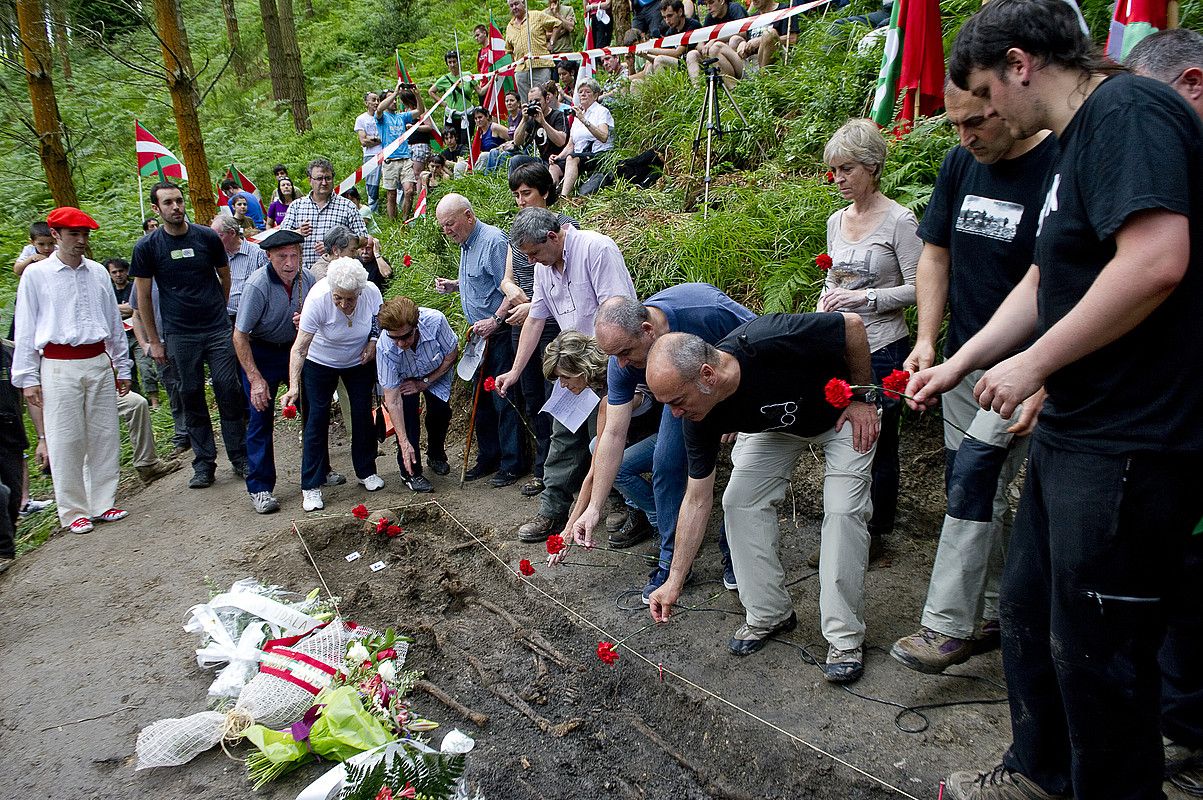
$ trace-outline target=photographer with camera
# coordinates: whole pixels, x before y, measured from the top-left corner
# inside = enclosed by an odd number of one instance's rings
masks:
[[[399,137],[425,113],[420,95],[415,84],[399,81],[394,90],[385,94],[378,104],[376,112],[377,127],[382,146],[386,147]],[[400,145],[382,165],[382,185],[387,194],[387,212],[390,219],[396,219],[398,213],[397,192],[401,189],[402,197],[400,212],[402,220],[408,219],[414,199],[416,183],[416,175],[410,145],[408,141]],[[427,133],[427,142],[433,129],[428,123],[424,123],[417,131]],[[396,110],[396,105],[399,100],[406,110]],[[421,155],[429,158],[429,144]]]
[[[562,111],[551,107],[546,93],[541,87],[531,87],[528,96],[529,103],[523,109],[523,123],[516,131],[514,137],[515,149],[536,154],[544,163],[548,163],[565,145],[569,141],[567,119]],[[532,141],[535,149],[531,149]]]

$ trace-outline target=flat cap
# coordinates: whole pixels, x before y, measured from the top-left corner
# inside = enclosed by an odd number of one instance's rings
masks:
[[[305,239],[302,235],[293,230],[280,227],[277,227],[270,230],[260,238],[256,237],[256,241],[262,250],[267,250],[282,246],[296,244],[303,244]]]
[[[47,224],[53,229],[84,229],[97,230],[100,225],[89,215],[77,208],[68,206],[57,208],[47,216]]]

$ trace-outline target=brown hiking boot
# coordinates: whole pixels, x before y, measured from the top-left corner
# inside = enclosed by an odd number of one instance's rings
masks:
[[[567,521],[567,517],[550,518],[538,513],[534,518],[523,524],[517,531],[517,537],[519,541],[527,543],[537,543],[546,541],[549,536],[562,530]]]
[[[908,668],[927,674],[937,674],[943,672],[947,667],[967,661],[974,653],[973,640],[955,638],[938,632],[923,626],[919,631],[896,641],[889,652],[891,656]]]
[[[628,524],[630,513],[630,508],[622,499],[616,500],[612,496],[608,502],[607,514],[605,520],[605,529],[608,534],[613,534],[619,532]]]
[[[181,468],[181,462],[177,459],[173,458],[169,460],[158,459],[155,463],[145,466],[137,467],[137,472],[140,478],[144,483],[148,484]]]
[[[946,782],[946,787],[952,800],[1057,800],[1057,798],[1069,798],[1069,795],[1054,795],[1046,792],[1036,784],[1019,773],[1010,770],[1001,764],[988,773],[961,772],[953,773]]]

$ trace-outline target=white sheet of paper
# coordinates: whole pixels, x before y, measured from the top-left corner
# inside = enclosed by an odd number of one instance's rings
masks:
[[[361,558],[361,554],[357,551],[355,551],[345,556],[345,560],[349,563]]]
[[[377,572],[385,569],[387,565],[382,561],[378,561],[370,565],[371,572]]]
[[[549,414],[574,433],[578,430],[600,403],[601,399],[593,390],[586,388],[577,396],[566,388],[557,380],[554,384],[553,392],[541,410]]]

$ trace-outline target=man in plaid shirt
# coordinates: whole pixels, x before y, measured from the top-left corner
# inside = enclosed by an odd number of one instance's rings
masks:
[[[305,238],[302,255],[302,268],[309,269],[325,251],[322,242],[325,234],[337,225],[344,225],[360,238],[366,238],[367,230],[363,219],[354,203],[333,193],[333,165],[327,158],[317,158],[310,162],[307,170],[311,186],[310,194],[290,203],[280,227],[296,230]]]

